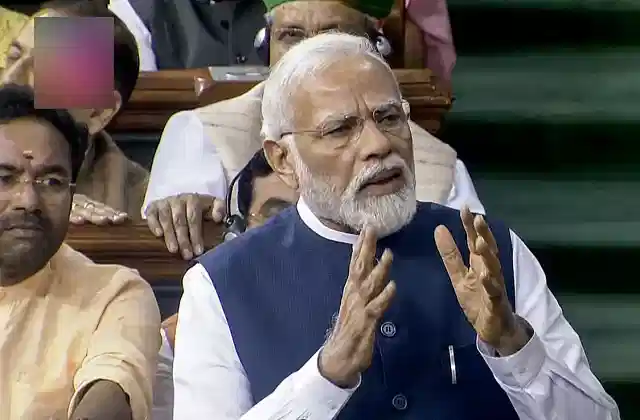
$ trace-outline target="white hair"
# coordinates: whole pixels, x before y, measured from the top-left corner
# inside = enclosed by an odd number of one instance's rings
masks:
[[[293,117],[293,98],[294,94],[301,84],[307,80],[315,78],[317,74],[332,65],[340,62],[348,57],[362,57],[377,61],[386,68],[391,75],[394,75],[387,62],[380,56],[375,47],[367,38],[341,33],[324,33],[304,40],[287,51],[271,70],[270,75],[265,83],[262,104],[262,132],[263,138],[277,141],[281,139],[282,133],[292,129]],[[398,97],[400,97],[400,89],[396,82]]]
[[[410,166],[397,154],[388,155],[383,161],[370,163],[351,179],[344,191],[340,191],[330,178],[320,174],[313,174],[300,155],[293,135],[284,139],[294,159],[295,169],[299,184],[299,193],[316,217],[330,220],[357,232],[367,225],[371,226],[379,236],[385,236],[399,230],[411,220],[416,211],[415,178]],[[262,109],[263,120],[262,133],[265,139],[280,141],[284,133],[293,130],[294,108],[293,99],[295,91],[306,81],[315,79],[323,70],[350,57],[360,57],[379,62],[393,76],[391,69],[367,38],[340,33],[326,33],[308,39],[291,48],[274,67],[264,86]],[[406,183],[400,191],[383,196],[361,196],[359,192],[379,175],[391,170],[400,170]],[[394,77],[397,96],[401,98],[399,87]],[[408,114],[407,104],[403,100],[403,107]]]

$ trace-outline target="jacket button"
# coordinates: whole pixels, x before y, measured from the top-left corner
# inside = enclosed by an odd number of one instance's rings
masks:
[[[391,338],[395,336],[397,330],[395,324],[391,322],[387,321],[387,322],[382,323],[380,327],[381,334],[386,337]]]
[[[402,394],[398,394],[393,397],[392,402],[393,407],[397,410],[401,411],[407,409],[408,403],[407,398]]]

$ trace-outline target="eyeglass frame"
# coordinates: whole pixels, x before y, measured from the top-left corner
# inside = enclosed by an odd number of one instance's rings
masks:
[[[370,112],[367,118],[360,115],[347,115],[343,116],[343,122],[351,119],[355,119],[359,122],[353,128],[353,132],[347,135],[349,142],[353,141],[357,141],[360,137],[364,128],[365,123],[369,118],[373,121],[380,132],[396,135],[380,127],[378,121],[376,121],[375,114],[380,111],[384,106],[399,108],[403,116],[402,125],[393,129],[405,129],[410,119],[410,105],[406,100],[402,99],[399,104],[396,100],[382,105]],[[325,131],[326,128],[317,128],[315,129],[293,130],[284,131],[279,135],[281,139],[288,135],[311,134],[318,139],[322,139],[338,128],[335,128]],[[322,125],[329,123],[337,123],[341,120],[337,119],[323,122]]]
[[[16,178],[16,182],[5,191],[1,181],[0,184],[0,195],[7,194],[15,195],[17,187],[21,189],[25,185],[31,184],[38,195],[48,198],[61,198],[65,192],[69,191],[70,192],[75,188],[76,184],[66,177],[59,177],[65,179],[59,180],[62,184],[54,187],[46,184],[51,178],[36,178],[31,180],[23,176],[11,175],[6,175],[4,176],[0,176],[1,179],[7,176],[11,176]],[[42,188],[43,185],[46,188]]]

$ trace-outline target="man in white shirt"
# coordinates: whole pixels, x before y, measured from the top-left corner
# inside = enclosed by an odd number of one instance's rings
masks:
[[[262,83],[245,95],[190,111],[183,111],[172,116],[165,128],[155,155],[142,213],[157,236],[163,236],[168,249],[173,252],[181,252],[184,258],[189,259],[203,252],[201,226],[202,217],[220,221],[220,207],[216,207],[215,198],[224,199],[228,183],[260,147],[260,112],[262,89]],[[278,1],[264,0],[269,9],[269,48],[271,63],[275,63],[295,42],[331,28],[365,36],[375,32],[374,20],[369,15],[375,13],[378,18],[389,14],[394,4],[393,0]],[[414,140],[418,198],[424,201],[432,201],[458,208],[465,202],[476,212],[483,213],[484,209],[477,197],[470,177],[463,163],[457,159],[454,150],[412,122],[411,127]]]
[[[412,137],[399,88],[391,70],[363,37],[325,33],[293,46],[273,70],[264,87],[262,128],[266,156],[281,180],[301,193],[296,207],[285,210],[264,225],[208,252],[185,275],[176,338],[174,419],[246,419],[389,419],[394,418],[508,420],[620,420],[619,410],[590,370],[582,345],[549,289],[539,263],[516,234],[497,221],[488,221],[464,208],[462,213],[436,204],[416,202]]]

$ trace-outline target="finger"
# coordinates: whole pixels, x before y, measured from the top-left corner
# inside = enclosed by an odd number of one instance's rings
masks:
[[[120,212],[110,207],[103,204],[91,201],[87,201],[86,205],[88,205],[87,209],[93,218],[99,218],[114,223],[120,222],[126,219],[126,213]]]
[[[388,308],[392,300],[396,293],[396,284],[394,281],[390,281],[381,292],[373,299],[369,302],[365,308],[367,314],[371,319],[376,321],[380,319],[384,313]]]
[[[479,279],[489,297],[493,299],[494,298],[502,297],[505,291],[504,281],[502,274],[500,261],[496,254],[491,251],[488,244],[480,237],[477,242],[477,246],[484,266],[479,274]]]
[[[350,262],[350,269],[355,265],[356,261],[361,249],[363,241],[367,231],[366,227],[361,230],[361,231],[355,243],[352,248],[352,252]]]
[[[192,246],[190,241],[189,228],[186,217],[186,199],[182,198],[177,198],[169,200],[173,220],[173,224],[178,245],[179,248],[184,259],[189,259],[193,258],[193,253]]]
[[[450,278],[455,288],[465,280],[468,271],[460,252],[449,230],[445,226],[441,225],[435,229],[434,236],[436,246]]]
[[[498,255],[498,248],[497,243],[494,236],[489,227],[484,217],[478,214],[474,219],[474,228],[477,233],[479,237],[483,238],[488,246],[490,251]]]
[[[478,237],[476,244],[476,248],[482,260],[484,265],[490,274],[497,276],[497,275],[501,275],[501,264],[498,256],[493,250],[483,237]]]
[[[85,221],[97,225],[104,225],[108,224],[109,220],[107,217],[98,213],[94,212],[92,208],[88,207],[82,207],[77,207],[76,215],[81,218]]]
[[[159,220],[159,212],[156,203],[151,203],[148,207],[145,212],[147,223],[152,233],[157,237],[161,237],[163,234],[163,230]]]
[[[376,297],[385,287],[388,281],[391,266],[393,259],[393,254],[389,249],[385,249],[379,263],[374,267],[369,275],[362,284],[363,293],[363,297],[367,302]]]
[[[358,249],[354,251],[355,259],[350,270],[350,276],[359,286],[369,274],[373,268],[375,258],[376,246],[376,236],[372,228],[364,227],[362,235],[363,235],[361,243]]]
[[[460,213],[462,222],[466,233],[468,246],[471,253],[476,253],[475,246],[477,235],[473,222],[473,215],[469,210],[468,206],[464,206]]]
[[[125,222],[129,218],[127,213],[118,211],[111,219],[111,222],[114,224],[119,224]]]
[[[158,210],[159,222],[162,228],[165,242],[167,249],[172,253],[176,253],[179,249],[173,222],[172,210],[167,200],[160,203],[158,203]]]
[[[224,201],[217,198],[214,198],[211,206],[210,211],[206,212],[206,219],[209,220],[216,222],[214,223],[219,223],[223,221],[226,215],[226,209]]]
[[[196,255],[202,255],[204,248],[202,221],[203,217],[203,208],[201,198],[196,195],[189,195],[186,199],[186,216],[188,227],[190,241],[193,246],[193,250]]]
[[[116,224],[125,221],[128,217],[127,213],[119,211],[115,209],[108,206],[98,203],[93,207],[94,212],[103,216],[107,218],[111,222]]]
[[[69,220],[71,224],[77,225],[81,225],[85,223],[85,220],[79,215],[77,209],[73,208],[70,214],[70,218]]]

